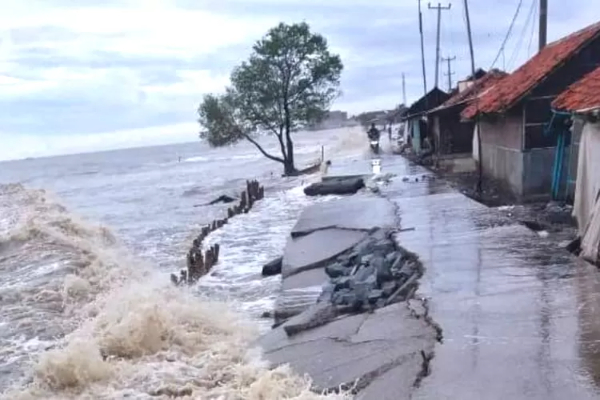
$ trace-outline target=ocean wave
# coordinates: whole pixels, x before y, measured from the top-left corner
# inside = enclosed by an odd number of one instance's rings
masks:
[[[2,360],[9,360],[5,367],[21,369],[25,379],[12,383],[11,388],[0,395],[4,399],[58,399],[81,398],[105,399],[124,398],[168,398],[172,393],[202,399],[298,399],[345,398],[345,395],[321,395],[310,392],[310,380],[294,375],[286,366],[270,370],[253,344],[258,334],[255,324],[232,311],[229,304],[212,300],[190,288],[176,288],[169,283],[166,274],[132,257],[105,227],[88,223],[72,214],[46,192],[29,190],[20,185],[0,186],[0,232],[1,236],[0,264],[4,276],[11,278],[13,283],[0,289],[0,323],[14,326],[7,336],[2,336]]]

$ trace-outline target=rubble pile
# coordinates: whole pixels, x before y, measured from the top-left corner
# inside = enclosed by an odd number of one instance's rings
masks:
[[[328,301],[338,308],[338,312],[358,312],[381,307],[410,298],[417,289],[417,280],[422,274],[422,268],[416,256],[398,247],[392,237],[393,230],[377,229],[364,240],[348,252],[339,256],[331,263],[325,267],[325,271],[329,278],[329,282],[325,285],[319,298],[319,302]]]

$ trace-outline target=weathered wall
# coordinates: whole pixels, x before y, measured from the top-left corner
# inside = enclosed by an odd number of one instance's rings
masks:
[[[569,149],[569,157],[567,169],[567,180],[566,182],[567,188],[566,192],[568,201],[573,201],[575,192],[575,185],[577,174],[579,148],[584,121],[579,118],[575,118],[571,130],[572,134]]]
[[[522,116],[518,114],[508,115],[499,117],[493,120],[484,120],[480,122],[481,132],[481,138],[482,166],[483,170],[486,175],[504,182],[517,196],[523,195],[523,156],[521,151],[522,145]]]
[[[483,145],[491,145],[503,147],[516,150],[522,150],[522,140],[523,124],[522,115],[520,112],[516,112],[511,115],[508,114],[499,116],[493,119],[485,119],[480,122],[482,142]]]
[[[556,148],[542,148],[538,149],[532,149],[523,153],[523,185],[521,195],[525,197],[542,195],[543,196],[549,196],[551,192],[552,180],[552,175],[555,158]]]
[[[499,180],[505,183],[516,196],[521,196],[523,191],[523,157],[520,151],[503,147],[488,145],[482,145],[482,163],[483,171],[485,175]]]

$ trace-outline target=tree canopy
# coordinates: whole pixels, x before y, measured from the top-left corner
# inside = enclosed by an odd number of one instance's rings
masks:
[[[292,133],[301,128],[319,121],[325,116],[333,101],[339,94],[340,77],[343,67],[340,56],[330,53],[326,39],[322,35],[311,32],[309,25],[304,22],[290,25],[281,23],[268,31],[266,35],[253,46],[249,59],[238,66],[231,73],[231,84],[224,94],[204,96],[198,110],[199,122],[203,129],[200,135],[212,146],[223,146],[245,139],[254,144],[263,155],[272,160],[283,163],[285,175],[295,174],[294,153]],[[280,155],[270,154],[257,141],[258,133],[267,133],[275,136],[279,144]]]

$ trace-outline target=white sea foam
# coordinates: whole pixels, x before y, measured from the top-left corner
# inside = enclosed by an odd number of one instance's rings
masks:
[[[18,230],[4,239],[4,243],[19,241],[36,243],[41,251],[57,251],[62,247],[71,256],[78,256],[68,275],[56,275],[62,284],[46,285],[43,289],[20,293],[30,302],[58,305],[54,316],[61,327],[70,332],[55,341],[56,348],[43,352],[49,345],[27,346],[25,340],[13,346],[33,354],[33,371],[28,384],[20,383],[2,395],[5,399],[124,398],[143,398],[162,393],[162,398],[182,390],[199,399],[298,399],[343,398],[339,395],[320,396],[309,391],[310,383],[307,379],[296,376],[284,366],[271,371],[251,345],[258,335],[255,326],[243,317],[232,312],[227,304],[211,301],[188,290],[171,286],[166,276],[126,255],[106,229],[87,225],[40,192],[32,192],[21,187],[3,191],[2,198],[10,197],[27,216],[22,216],[12,225]]]
[[[187,394],[190,399],[294,399],[347,398],[343,395],[319,395],[310,391],[310,381],[293,373],[286,366],[270,370],[254,346],[259,330],[255,317],[259,311],[269,309],[279,283],[277,278],[262,279],[258,276],[261,264],[281,254],[287,236],[300,211],[310,203],[328,199],[310,199],[303,195],[302,187],[316,177],[297,178],[298,188],[271,192],[248,214],[238,216],[208,238],[207,243],[219,242],[222,246],[222,258],[212,274],[190,288],[176,288],[170,284],[167,271],[161,271],[133,257],[104,226],[88,223],[69,212],[47,192],[24,189],[21,185],[0,185],[0,265],[3,274],[0,301],[0,367],[21,372],[26,376],[0,395],[1,399],[72,399],[169,398],[170,394]],[[358,154],[367,147],[362,129],[342,129],[326,145],[326,156]],[[320,145],[307,137],[311,150],[298,152],[307,155],[319,152]]]

